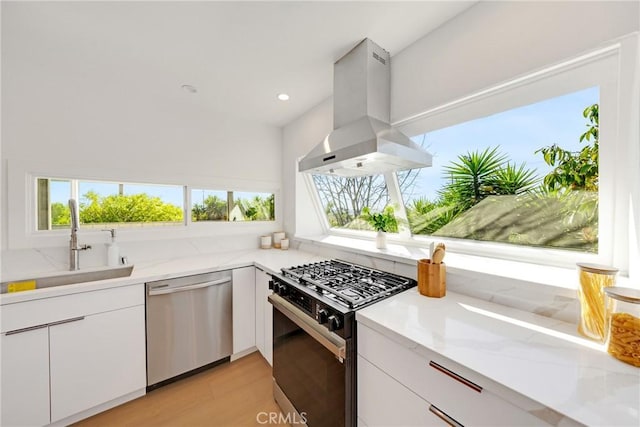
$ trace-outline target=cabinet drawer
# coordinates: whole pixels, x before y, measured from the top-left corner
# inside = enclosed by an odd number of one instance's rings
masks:
[[[478,380],[468,378],[468,373],[461,374],[460,366],[434,353],[427,359],[364,325],[358,324],[358,353],[363,357],[424,399],[449,415],[462,424],[467,425],[512,426],[525,426],[545,424],[542,420],[487,390]]]
[[[361,356],[358,356],[358,418],[361,423],[369,427],[386,426],[408,427],[413,426],[441,426],[446,425],[443,421],[435,417],[428,409],[430,404],[422,399],[413,392],[379,369]]]
[[[144,284],[100,290],[73,294],[12,304],[4,305],[1,311],[1,333],[54,322],[71,318],[89,315],[139,305],[144,305]]]

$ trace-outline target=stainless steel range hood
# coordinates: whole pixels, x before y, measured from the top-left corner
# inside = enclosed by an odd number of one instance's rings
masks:
[[[299,171],[304,172],[351,177],[377,174],[394,171],[432,166],[432,156],[413,142],[405,135],[390,125],[390,54],[369,39],[365,39],[334,64],[334,130],[299,162]]]

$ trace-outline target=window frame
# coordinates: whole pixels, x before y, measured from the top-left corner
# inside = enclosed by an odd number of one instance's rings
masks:
[[[565,94],[592,86],[600,86],[600,141],[612,141],[612,144],[601,144],[599,163],[600,174],[599,191],[599,235],[598,254],[584,253],[566,250],[523,246],[502,243],[413,235],[407,229],[391,238],[401,245],[426,247],[434,240],[445,242],[450,250],[460,253],[560,267],[575,267],[575,262],[591,262],[618,266],[624,276],[629,271],[630,222],[638,219],[628,217],[628,199],[634,197],[633,188],[616,165],[625,160],[625,153],[635,154],[631,136],[621,123],[620,112],[633,105],[631,90],[633,79],[632,73],[626,73],[621,63],[637,56],[637,37],[631,37],[604,47],[516,78],[392,124],[408,135],[413,136]],[[385,174],[391,202],[400,207],[395,213],[401,221],[408,224],[396,174]],[[355,230],[329,228],[324,212],[321,208],[318,212],[323,221],[324,234],[347,237],[364,238],[373,238],[373,234]],[[320,206],[312,177],[306,174],[305,179],[316,207]],[[515,95],[529,91],[529,97],[519,97]],[[594,70],[598,71],[594,79]]]

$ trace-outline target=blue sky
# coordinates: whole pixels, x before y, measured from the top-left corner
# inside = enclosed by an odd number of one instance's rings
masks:
[[[586,129],[587,120],[581,115],[586,107],[599,102],[599,87],[594,87],[533,104],[427,133],[412,138],[415,142],[420,143],[433,155],[433,167],[422,169],[418,178],[413,198],[424,196],[432,200],[437,198],[437,192],[445,182],[441,172],[443,167],[469,151],[481,151],[488,147],[499,146],[499,151],[505,154],[518,165],[524,161],[529,169],[535,169],[541,178],[552,169],[544,163],[541,153],[533,154],[536,150],[555,143],[565,149],[579,151],[585,144],[579,142],[579,137]]]

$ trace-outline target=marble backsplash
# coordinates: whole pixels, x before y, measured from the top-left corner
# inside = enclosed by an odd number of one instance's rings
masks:
[[[259,237],[252,235],[232,235],[228,236],[205,237],[146,241],[118,242],[120,256],[125,256],[130,264],[142,264],[209,254],[258,248],[259,242]],[[48,247],[32,249],[3,250],[0,262],[0,281],[19,279],[28,276],[49,274],[69,270],[69,251],[67,247]],[[80,253],[80,269],[86,269],[105,267],[107,254],[106,244],[96,244],[89,250]]]
[[[501,276],[449,268],[447,272],[447,289],[454,292],[567,322],[577,324],[580,308],[577,296],[574,290],[549,286]],[[346,250],[338,249],[303,241],[294,243],[295,247],[302,251],[316,253],[322,256],[337,258],[412,278],[417,280],[417,268],[416,261],[409,259],[405,261],[391,260]]]
[[[447,290],[572,323],[577,323],[579,311],[578,301],[574,290],[548,286],[507,277],[465,270],[449,268],[447,274]],[[229,236],[147,241],[119,242],[120,255],[128,258],[129,264],[142,264],[209,254],[259,248],[259,237],[254,235],[235,235]],[[67,270],[69,265],[69,256],[68,247],[43,248],[2,251],[0,281],[20,279],[28,276],[52,274]],[[329,258],[337,258],[416,279],[417,272],[416,261],[411,259],[401,260],[392,260],[359,251],[314,244],[313,242],[292,240],[291,248]],[[83,251],[80,256],[81,269],[97,268],[106,266],[106,245],[100,244],[87,251]]]

